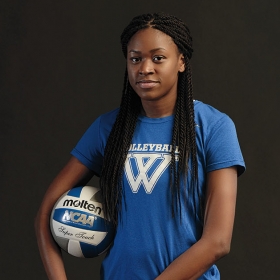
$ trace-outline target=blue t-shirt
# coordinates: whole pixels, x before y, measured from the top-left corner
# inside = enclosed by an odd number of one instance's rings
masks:
[[[172,219],[171,210],[171,194],[169,184],[169,171],[173,120],[173,116],[158,118],[151,118],[139,116],[125,165],[124,170],[123,184],[124,192],[121,213],[113,246],[107,254],[103,262],[101,271],[102,279],[139,279],[144,280],[156,278],[172,261],[198,241],[201,236],[202,227],[194,217],[190,204],[182,203],[181,208],[181,215],[176,215]],[[237,166],[239,176],[244,172],[245,166],[239,145],[234,124],[230,118],[212,107],[201,102],[195,101],[196,144],[197,142],[199,187],[204,194],[206,173],[218,169]],[[101,173],[102,161],[107,140],[119,109],[117,109],[99,117],[89,128],[73,150],[72,155],[97,174]],[[200,279],[221,279],[217,268],[214,264]],[[181,187],[181,192],[185,192],[185,188]]]

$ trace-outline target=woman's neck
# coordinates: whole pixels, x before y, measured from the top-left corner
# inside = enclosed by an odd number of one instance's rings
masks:
[[[168,116],[173,115],[175,109],[175,105],[176,101],[166,102],[149,101],[145,100],[144,102],[142,99],[142,108],[141,113],[145,116],[149,117],[150,118],[159,118]]]

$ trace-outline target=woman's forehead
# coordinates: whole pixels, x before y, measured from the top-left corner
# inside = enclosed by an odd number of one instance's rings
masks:
[[[157,49],[168,49],[176,47],[175,43],[174,42],[170,36],[159,30],[152,28],[147,28],[145,29],[140,30],[133,35],[128,44],[128,45],[127,49],[129,53],[132,50],[136,51],[140,51],[143,49],[148,49],[152,50]]]

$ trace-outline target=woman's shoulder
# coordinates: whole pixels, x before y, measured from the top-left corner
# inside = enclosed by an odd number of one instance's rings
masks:
[[[91,134],[94,134],[102,132],[106,134],[107,133],[108,134],[111,130],[113,126],[117,116],[119,110],[117,107],[116,109],[109,111],[100,115],[96,118],[93,121],[89,127],[88,130]]]
[[[102,118],[100,119],[107,121],[105,120],[116,119],[116,117],[119,111],[119,108],[114,108],[116,109],[113,109],[100,115],[99,118]]]
[[[204,114],[208,116],[216,116],[221,117],[225,115],[225,113],[224,113],[212,106],[203,102],[198,100],[194,100],[194,105],[195,113],[200,114]]]
[[[102,127],[104,126],[107,127],[107,126],[112,127],[116,119],[117,115],[119,111],[119,108],[116,108],[100,115],[97,119]]]
[[[210,105],[202,102],[203,101],[194,100],[195,122],[199,125],[207,124],[208,125],[214,125],[220,122],[232,122],[231,118],[226,114],[217,109]]]

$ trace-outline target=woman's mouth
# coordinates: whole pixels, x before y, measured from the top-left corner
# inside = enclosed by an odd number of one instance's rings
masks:
[[[144,89],[151,88],[155,87],[159,82],[158,81],[148,80],[141,80],[135,83],[138,85],[139,85],[139,87]]]

